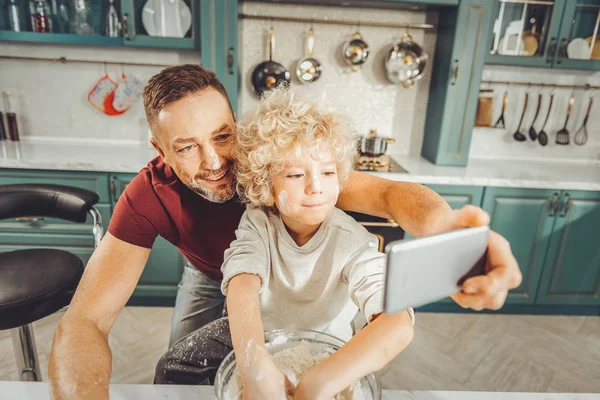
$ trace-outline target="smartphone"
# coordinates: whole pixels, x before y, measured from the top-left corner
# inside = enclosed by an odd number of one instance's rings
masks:
[[[461,229],[414,239],[409,241],[396,241],[389,244],[385,247],[386,257],[385,285],[384,298],[384,312],[389,314],[399,312],[409,307],[416,308],[445,298],[461,290],[462,283],[472,276],[484,274],[489,234],[489,226]]]

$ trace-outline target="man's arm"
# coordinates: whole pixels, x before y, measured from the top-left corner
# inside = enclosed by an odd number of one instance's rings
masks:
[[[490,216],[479,207],[467,205],[459,210],[452,210],[445,200],[431,189],[419,184],[404,182],[397,182],[352,170],[347,185],[340,195],[337,206],[342,209],[395,220],[405,231],[416,237],[462,228],[483,226],[490,223]],[[522,280],[521,272],[508,243],[502,236],[492,231],[488,245],[488,255],[486,275],[479,277],[472,277],[464,282],[461,293],[452,297],[461,307],[479,310],[484,308],[499,309],[504,303],[509,289],[513,289],[519,286]]]
[[[147,261],[150,249],[129,244],[107,233],[87,264],[84,274],[71,303],[60,323],[55,334],[50,356],[49,371],[53,397],[57,399],[108,399],[108,387],[112,370],[112,357],[108,342],[109,332],[118,315],[132,294]]]

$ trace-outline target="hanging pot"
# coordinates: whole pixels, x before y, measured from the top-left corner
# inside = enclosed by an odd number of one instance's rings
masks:
[[[360,71],[361,67],[366,61],[369,55],[369,48],[368,44],[364,41],[363,37],[359,32],[355,32],[351,37],[349,41],[345,43],[342,52],[342,56],[344,60],[350,67],[354,72]]]
[[[417,80],[421,79],[428,59],[428,56],[418,44],[413,41],[413,37],[409,34],[405,33],[399,43],[396,44],[390,49],[386,58],[385,65],[388,78],[391,82],[401,84],[406,88],[412,88]]]
[[[299,80],[304,83],[309,83],[314,82],[320,78],[322,67],[319,61],[312,57],[314,45],[314,39],[313,30],[311,26],[307,34],[307,55],[298,62],[296,70],[296,74]]]
[[[269,30],[269,60],[263,62],[256,66],[252,74],[251,80],[255,93],[259,96],[264,92],[273,88],[283,83],[288,85],[290,82],[290,72],[281,64],[272,60],[275,44],[274,30],[272,26]]]
[[[358,136],[358,148],[360,155],[372,157],[378,157],[385,154],[387,150],[387,145],[396,142],[393,138],[378,136],[376,130],[370,130],[369,136]]]

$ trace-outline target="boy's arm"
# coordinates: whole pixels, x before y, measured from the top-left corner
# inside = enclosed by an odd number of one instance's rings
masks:
[[[282,372],[276,367],[265,347],[263,326],[260,311],[259,295],[261,284],[261,279],[258,275],[244,273],[235,276],[230,280],[227,299],[227,304],[232,341],[235,353],[238,370],[241,376],[244,390],[244,399],[281,399],[285,392],[286,379]]]
[[[294,400],[309,400],[329,399],[366,375],[382,368],[403,350],[411,341],[413,337],[412,319],[408,311],[390,315],[382,314],[376,317],[374,321],[364,328],[339,350],[308,371],[303,377],[294,394]]]

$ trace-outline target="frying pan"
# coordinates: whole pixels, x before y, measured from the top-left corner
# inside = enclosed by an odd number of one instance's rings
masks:
[[[306,83],[314,82],[319,79],[322,69],[320,62],[312,56],[313,52],[314,45],[314,41],[313,28],[311,27],[307,34],[307,55],[298,62],[296,70],[296,74],[298,78],[301,82]]]
[[[281,64],[272,60],[275,44],[274,30],[272,26],[269,30],[269,60],[261,62],[253,71],[251,80],[255,93],[259,96],[265,92],[283,83],[289,85],[290,81],[290,72]]]

